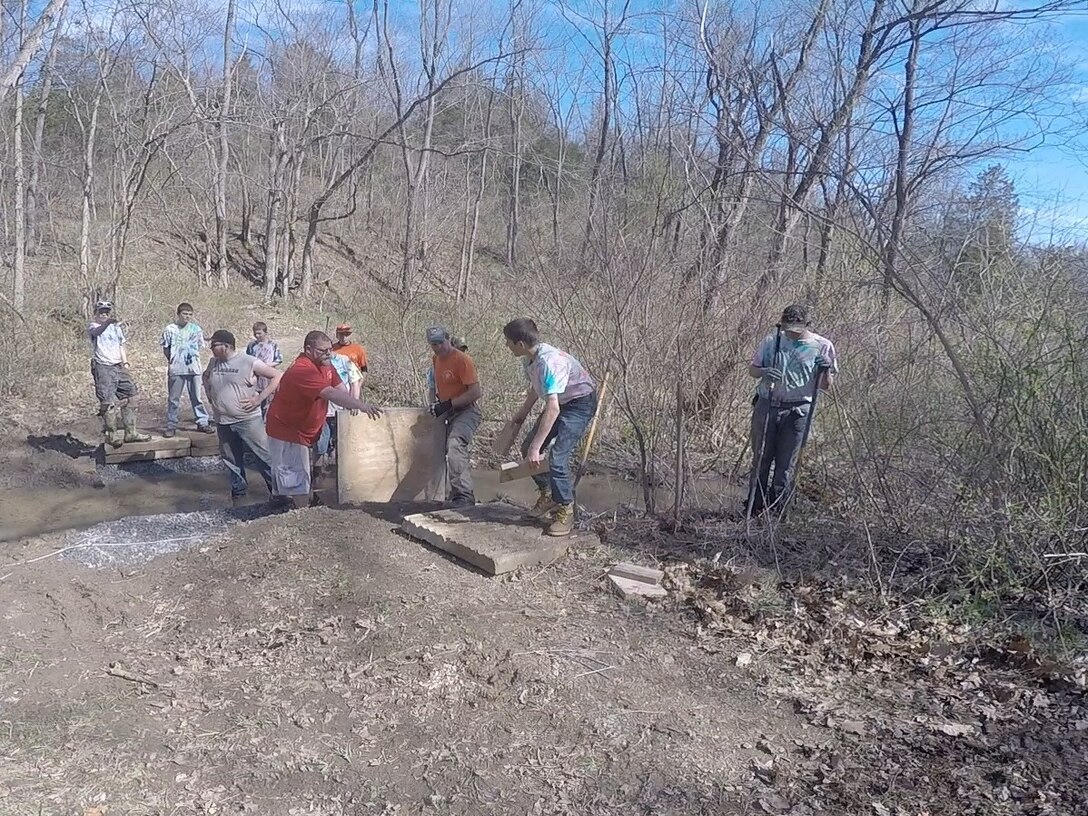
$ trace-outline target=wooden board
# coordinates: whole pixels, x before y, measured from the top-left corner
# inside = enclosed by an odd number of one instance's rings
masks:
[[[607,571],[609,575],[643,583],[660,586],[663,580],[664,575],[663,571],[627,562],[623,562],[615,565]]]
[[[550,470],[550,462],[546,456],[542,461],[534,465],[527,460],[523,460],[519,462],[510,462],[502,464],[500,468],[500,482],[507,482],[536,475],[547,474]]]
[[[185,457],[190,455],[191,443],[187,436],[180,435],[173,438],[153,437],[149,442],[128,443],[116,448],[107,445],[101,448],[105,463],[110,464],[139,461],[145,461]]]
[[[443,510],[406,516],[401,527],[408,534],[450,554],[490,575],[498,575],[523,567],[549,563],[563,556],[569,547],[569,538],[552,538],[543,534],[543,522],[527,518],[523,508],[496,502],[471,507]]]
[[[446,491],[445,447],[445,425],[423,408],[386,408],[379,420],[372,420],[364,414],[353,416],[347,410],[338,414],[337,453],[338,499],[341,504],[369,502],[411,501],[415,499],[444,500]]]
[[[511,420],[509,420],[493,441],[492,446],[493,451],[497,456],[501,457],[505,456],[513,444],[522,425]]]

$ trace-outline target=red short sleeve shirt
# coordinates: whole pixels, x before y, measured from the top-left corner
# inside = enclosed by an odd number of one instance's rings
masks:
[[[268,436],[277,440],[310,446],[316,441],[325,422],[329,402],[318,395],[326,388],[340,386],[341,380],[332,365],[320,366],[304,355],[300,355],[284,373],[277,391],[268,409],[266,420],[266,431]]]

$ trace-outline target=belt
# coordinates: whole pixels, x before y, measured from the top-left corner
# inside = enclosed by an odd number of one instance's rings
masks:
[[[792,409],[798,407],[811,405],[811,400],[787,401],[771,401],[764,397],[762,399],[767,400],[772,408],[787,408]]]

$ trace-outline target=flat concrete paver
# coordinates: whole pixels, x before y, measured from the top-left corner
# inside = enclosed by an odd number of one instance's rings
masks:
[[[468,507],[415,514],[406,516],[401,526],[404,532],[452,555],[491,575],[498,575],[523,567],[548,563],[564,555],[569,547],[569,539],[549,537],[543,534],[544,521],[527,518],[524,508],[498,502]]]

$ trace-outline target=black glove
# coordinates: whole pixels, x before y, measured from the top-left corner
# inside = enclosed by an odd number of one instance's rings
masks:
[[[440,417],[452,410],[453,406],[451,400],[444,400],[434,403],[430,408],[430,412],[436,417]]]

